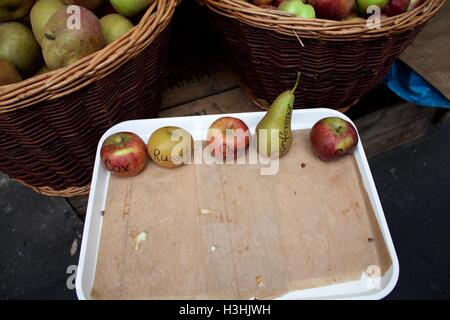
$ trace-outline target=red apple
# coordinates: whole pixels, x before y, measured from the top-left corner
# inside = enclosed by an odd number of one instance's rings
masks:
[[[352,10],[355,0],[308,0],[307,2],[313,6],[315,10],[317,17],[322,19],[339,20],[345,19],[349,15]]]
[[[248,127],[242,120],[232,117],[222,117],[213,122],[209,128],[207,140],[208,146],[212,149],[211,156],[221,156],[225,159],[236,158],[245,153],[249,146],[250,138],[250,132]],[[215,154],[217,150],[219,154]]]
[[[410,3],[410,0],[390,0],[390,1],[387,5],[383,10],[382,13],[390,17],[398,15],[403,13],[406,12],[408,7]]]
[[[112,135],[105,140],[101,148],[101,159],[107,170],[120,177],[129,177],[137,175],[145,168],[147,161],[147,153],[146,146],[142,139],[135,134],[130,132],[120,132]]]
[[[351,153],[358,143],[358,135],[356,130],[352,124],[347,121],[337,117],[329,117],[321,120],[316,123],[311,130],[310,135],[310,140],[313,151],[322,161],[331,161]]]

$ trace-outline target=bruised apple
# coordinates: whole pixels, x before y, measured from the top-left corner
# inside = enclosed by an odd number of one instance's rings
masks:
[[[129,132],[120,132],[112,135],[105,140],[101,148],[101,159],[107,170],[113,174],[120,177],[129,177],[137,175],[145,168],[147,161],[147,153],[145,144],[140,137],[133,133]]]

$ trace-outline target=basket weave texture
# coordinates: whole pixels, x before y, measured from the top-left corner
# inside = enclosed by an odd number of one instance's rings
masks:
[[[203,0],[213,13],[213,17],[228,45],[244,86],[253,100],[262,108],[267,108],[277,95],[293,85],[298,71],[302,72],[301,89],[297,91],[295,108],[322,107],[337,109],[345,109],[357,103],[359,99],[382,81],[395,60],[415,38],[429,20],[443,4],[445,0],[428,0],[412,11],[394,17],[382,18],[380,28],[369,28],[366,20],[358,19],[346,21],[335,21],[319,19],[303,19],[291,16],[281,11],[264,9],[241,0]]]
[[[168,51],[169,24],[179,0],[155,0],[151,5],[137,26],[112,44],[66,68],[28,79],[16,84],[0,87],[0,171],[23,184],[42,194],[69,197],[88,193],[98,141],[105,131],[117,123],[133,119],[154,117],[158,115],[162,95],[161,78]]]

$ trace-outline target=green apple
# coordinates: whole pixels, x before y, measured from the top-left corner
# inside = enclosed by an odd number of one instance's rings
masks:
[[[18,82],[22,80],[21,76],[13,64],[6,60],[2,59],[0,59],[0,86],[6,85]]]
[[[111,14],[101,17],[100,22],[105,39],[107,44],[114,42],[117,39],[125,33],[132,29],[134,25],[128,19],[123,16],[119,14]]]
[[[126,0],[110,0],[110,2],[116,11],[122,15],[127,17],[131,17],[135,15],[141,11],[149,6],[154,0],[132,0],[134,1]]]
[[[10,61],[18,70],[23,75],[28,75],[33,74],[40,64],[41,60],[41,52],[38,44],[35,39],[31,30],[23,24],[16,22],[0,23],[0,58]]]
[[[311,5],[303,3],[301,0],[285,0],[278,6],[278,10],[279,10],[293,14],[298,17],[301,17],[307,19],[313,19],[316,17],[314,7]]]
[[[10,21],[17,20],[24,17],[29,13],[32,6],[33,6],[34,0],[0,0],[0,22],[5,22]]]
[[[370,12],[368,14],[367,10],[369,6],[378,6],[380,9],[380,11],[384,9],[389,2],[389,0],[356,0],[356,7],[357,7],[360,14],[365,15],[369,14]]]
[[[304,3],[300,0],[283,0],[278,7],[278,10],[296,15],[298,14],[300,6],[304,5]]]
[[[297,16],[300,17],[307,19],[315,19],[316,17],[315,10],[313,6],[309,4],[303,4],[305,5],[301,6],[298,12]]]
[[[40,45],[44,36],[44,29],[46,24],[50,18],[54,13],[60,9],[65,7],[65,4],[60,0],[38,0],[31,10],[30,17],[32,29],[36,39]]]

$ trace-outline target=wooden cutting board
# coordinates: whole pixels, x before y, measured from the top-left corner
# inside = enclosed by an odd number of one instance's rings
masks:
[[[291,291],[360,279],[369,266],[377,265],[383,274],[392,264],[360,176],[355,158],[351,155],[332,163],[322,162],[311,154],[307,130],[294,132],[294,143],[288,155],[281,159],[278,175],[262,176],[258,165],[188,165],[172,170],[162,169],[151,163],[138,177],[127,179],[111,177],[103,222],[92,298],[97,299],[227,299],[272,298]],[[136,249],[136,236],[145,231],[149,237]]]

